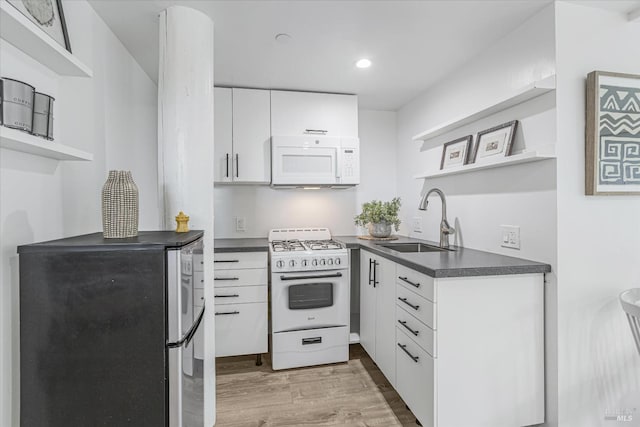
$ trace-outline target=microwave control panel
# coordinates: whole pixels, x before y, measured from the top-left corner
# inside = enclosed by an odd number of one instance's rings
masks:
[[[342,160],[342,169],[341,184],[359,184],[360,179],[359,162],[359,157],[358,148],[341,148]]]

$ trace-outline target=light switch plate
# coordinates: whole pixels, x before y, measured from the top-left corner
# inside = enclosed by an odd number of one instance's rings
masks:
[[[420,217],[413,217],[412,222],[412,228],[413,232],[421,233],[422,231],[422,218]]]
[[[235,217],[235,224],[236,232],[245,232],[246,230],[246,222],[245,217]]]
[[[501,241],[501,246],[508,248],[520,249],[520,243],[521,245],[520,236],[520,226],[501,225],[502,236]]]

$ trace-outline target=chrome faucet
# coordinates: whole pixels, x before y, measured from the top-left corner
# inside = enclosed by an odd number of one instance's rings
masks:
[[[425,211],[427,210],[428,198],[431,194],[435,192],[440,196],[442,204],[442,217],[440,225],[440,242],[439,244],[441,248],[449,248],[449,235],[455,233],[455,229],[449,225],[447,220],[446,209],[446,201],[444,193],[438,188],[433,188],[426,193],[422,198],[419,205],[419,209]]]

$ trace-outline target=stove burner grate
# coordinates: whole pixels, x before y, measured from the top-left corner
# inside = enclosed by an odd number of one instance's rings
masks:
[[[287,240],[285,241],[272,241],[272,247],[274,252],[297,251],[305,251],[305,248],[301,242],[297,240]]]

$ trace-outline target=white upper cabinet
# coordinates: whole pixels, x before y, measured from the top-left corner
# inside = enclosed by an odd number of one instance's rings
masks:
[[[215,88],[214,96],[215,108],[214,116],[215,145],[215,162],[214,166],[215,182],[222,183],[247,183],[266,184],[270,183],[271,177],[270,146],[271,129],[270,116],[270,91],[257,89]]]
[[[214,182],[232,182],[233,178],[232,161],[233,161],[232,130],[232,88],[214,88],[214,154],[215,158],[214,169]]]
[[[358,137],[358,107],[356,95],[344,95],[306,92],[282,91],[271,91],[271,128],[273,136],[317,134],[340,137]]]
[[[234,162],[234,181],[246,183],[271,183],[270,150],[271,125],[270,120],[270,91],[266,90],[233,88],[233,140]]]

